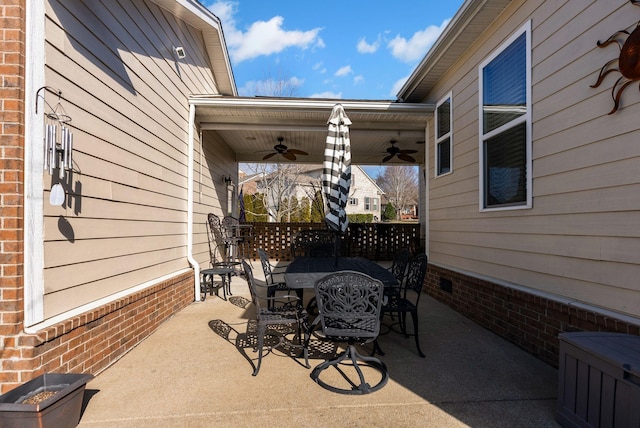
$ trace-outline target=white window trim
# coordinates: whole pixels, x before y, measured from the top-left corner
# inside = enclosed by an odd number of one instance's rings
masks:
[[[478,68],[479,94],[478,118],[479,140],[479,208],[480,212],[504,211],[509,210],[531,209],[533,203],[532,196],[533,192],[532,186],[533,182],[532,177],[532,130],[531,119],[532,104],[531,97],[531,21],[529,20],[519,29],[504,42],[481,63]],[[483,68],[491,62],[517,39],[524,33],[525,35],[526,52],[526,113],[518,118],[491,131],[483,136]],[[527,188],[526,202],[521,205],[512,205],[496,207],[484,207],[484,200],[485,182],[484,177],[484,146],[483,142],[520,123],[526,123],[525,129],[526,135],[526,171],[527,175],[526,184]]]
[[[434,170],[434,175],[436,178],[445,176],[451,174],[453,171],[453,113],[452,90],[449,93],[437,102],[434,114],[434,157],[435,161]],[[449,115],[450,123],[449,132],[438,139],[438,107],[448,100],[449,100],[450,110]],[[449,152],[450,156],[449,163],[450,166],[449,171],[441,174],[438,173],[439,164],[438,153],[438,144],[444,139],[449,138],[449,142],[450,148]]]

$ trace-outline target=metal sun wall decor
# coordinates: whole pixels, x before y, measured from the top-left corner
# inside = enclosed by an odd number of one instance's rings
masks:
[[[608,61],[601,69],[596,83],[590,87],[597,88],[602,83],[606,75],[613,72],[617,72],[621,75],[613,86],[611,94],[614,102],[614,108],[607,114],[613,114],[619,109],[620,103],[620,99],[624,89],[634,82],[640,81],[640,20],[633,31],[621,30],[616,32],[603,42],[598,41],[597,46],[601,48],[605,47],[613,43],[617,44],[620,50],[619,57]],[[632,5],[640,6],[640,0],[629,0]]]
[[[58,99],[57,105],[53,108],[46,102],[44,93],[51,89],[47,87],[42,87],[37,91],[36,98],[41,97],[46,108],[45,115],[44,156],[44,170],[53,176],[55,170],[58,169],[58,182],[51,187],[50,202],[53,205],[62,205],[65,198],[65,193],[60,181],[64,180],[66,171],[72,170],[73,166],[72,154],[73,148],[73,135],[69,127],[65,126],[72,121],[71,117],[65,114],[60,102],[62,94],[61,91],[57,91]],[[37,113],[37,102],[36,104],[36,115]],[[39,94],[43,91],[42,95]]]

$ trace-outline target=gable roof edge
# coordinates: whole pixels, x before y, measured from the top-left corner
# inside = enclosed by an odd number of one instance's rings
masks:
[[[397,94],[397,98],[403,102],[423,102],[436,83],[467,49],[505,9],[513,0],[466,0],[419,64]]]

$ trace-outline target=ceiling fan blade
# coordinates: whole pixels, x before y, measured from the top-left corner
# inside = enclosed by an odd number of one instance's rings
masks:
[[[268,154],[263,157],[263,160],[266,160],[272,157],[278,153],[273,152]]]
[[[400,153],[407,154],[414,154],[419,152],[417,150],[409,149],[404,149],[406,150],[401,150]]]
[[[394,155],[392,154],[393,155],[389,155],[385,157],[382,161],[384,163],[385,163],[391,159],[392,159]]]
[[[282,154],[283,156],[284,157],[289,160],[294,161],[296,160],[296,157],[294,153],[293,154],[290,150]]]
[[[304,151],[295,149],[290,149],[286,152],[296,155],[308,155],[308,153]]]
[[[416,162],[414,158],[404,153],[400,153],[398,156],[398,158],[404,161],[409,162],[415,163]]]

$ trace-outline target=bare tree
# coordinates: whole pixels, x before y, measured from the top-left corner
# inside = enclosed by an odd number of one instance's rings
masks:
[[[260,176],[257,186],[257,191],[264,195],[264,203],[270,221],[281,222],[291,220],[292,215],[297,215],[296,211],[301,209],[298,203],[298,179],[303,168],[297,164],[265,163],[246,164],[245,168]],[[263,80],[251,83],[249,91],[258,96],[289,97],[296,96],[298,89],[302,82],[298,78],[288,76],[279,68],[275,77],[268,71]]]
[[[396,209],[396,216],[399,220],[401,214],[407,207],[411,203],[417,203],[418,199],[418,169],[414,166],[389,166],[385,168],[383,173],[377,177],[376,181],[378,185],[385,193],[388,199]]]
[[[293,164],[261,164],[247,164],[254,174],[258,174],[260,178],[257,181],[257,192],[265,195],[265,202],[268,215],[271,221],[278,222],[289,222],[293,213],[300,209],[297,198],[299,191],[298,187],[299,177],[303,169],[301,165]]]
[[[297,96],[298,89],[302,83],[301,79],[287,76],[283,71],[279,69],[274,77],[270,72],[266,74],[265,78],[261,81],[251,82],[248,88],[250,92],[257,96],[290,97]]]

